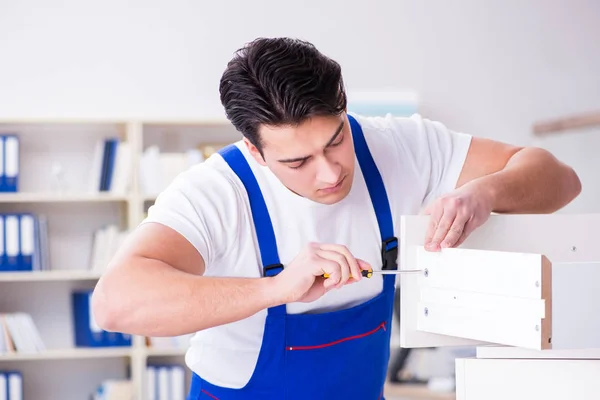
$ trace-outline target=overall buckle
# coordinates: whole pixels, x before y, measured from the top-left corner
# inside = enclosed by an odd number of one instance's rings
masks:
[[[264,275],[268,277],[274,276],[276,275],[283,270],[283,265],[279,263],[280,264],[274,264],[264,267]]]
[[[398,266],[397,264],[398,250],[398,240],[395,236],[391,238],[387,239],[382,242],[382,251],[381,249],[382,263],[383,263],[382,268],[384,270],[397,270]]]

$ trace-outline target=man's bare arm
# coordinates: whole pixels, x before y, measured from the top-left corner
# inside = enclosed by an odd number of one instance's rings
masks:
[[[501,213],[551,213],[563,207],[573,200],[581,191],[581,182],[573,169],[558,160],[551,154],[545,150],[537,148],[523,148],[488,139],[473,138],[455,190],[442,196],[429,205],[422,213],[431,215],[425,239],[425,249],[438,252],[441,248],[459,246],[478,227],[486,221],[492,212]]]
[[[523,148],[487,139],[473,138],[470,150],[458,183],[458,188],[472,181],[491,194],[493,200],[492,211],[499,213],[548,213],[555,212],[569,203],[581,193],[581,183],[577,175],[572,168],[561,162],[549,152],[540,148],[527,147]]]
[[[194,247],[177,232],[161,224],[149,223],[139,227],[111,262],[106,273],[101,277],[94,291],[92,302],[94,315],[100,327],[107,330],[147,336],[173,336],[195,332],[211,327],[243,319],[269,307],[280,303],[277,293],[273,288],[274,282],[268,278],[223,278],[202,276],[205,268],[203,259]]]

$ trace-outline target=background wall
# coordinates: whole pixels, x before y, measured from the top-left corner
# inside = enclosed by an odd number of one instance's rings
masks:
[[[193,118],[221,115],[217,86],[220,75],[231,54],[244,43],[258,36],[288,35],[308,39],[342,64],[348,90],[416,90],[421,98],[423,115],[445,122],[450,128],[519,144],[533,144],[545,147],[576,168],[584,182],[583,194],[564,211],[600,212],[600,183],[595,173],[600,167],[600,128],[536,140],[529,131],[533,121],[600,108],[600,52],[597,47],[600,36],[600,2],[593,0],[508,0],[500,2],[469,0],[444,1],[372,0],[370,4],[356,1],[308,1],[291,3],[272,0],[188,1],[179,0],[85,1],[0,0],[0,118],[23,117],[178,117]]]

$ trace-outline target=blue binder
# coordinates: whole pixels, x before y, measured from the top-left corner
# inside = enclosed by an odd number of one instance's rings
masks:
[[[23,400],[23,380],[21,371],[9,370],[11,371],[0,371],[0,394],[4,394],[7,400]]]
[[[0,272],[6,271],[8,269],[6,257],[6,243],[5,220],[4,215],[0,214]]]
[[[18,271],[33,271],[33,260],[35,252],[36,242],[35,234],[36,235],[35,223],[36,217],[30,213],[22,213],[18,215],[20,221],[19,226],[19,260]]]
[[[6,134],[2,136],[2,152],[3,150],[2,159],[3,164],[1,170],[3,174],[3,178],[1,188],[3,192],[17,192],[19,188],[20,158],[20,144],[19,137],[14,134]]]
[[[18,214],[4,214],[4,250],[5,256],[4,271],[19,271],[21,263],[20,227],[20,219]]]

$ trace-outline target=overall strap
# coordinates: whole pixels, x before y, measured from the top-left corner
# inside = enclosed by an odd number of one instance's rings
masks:
[[[274,276],[283,270],[283,266],[280,262],[275,235],[269,213],[261,191],[257,181],[245,157],[236,145],[232,144],[219,150],[219,153],[242,182],[246,190],[249,200],[259,248],[263,270],[263,275],[269,277]],[[269,309],[269,313],[280,314],[285,314],[286,310],[285,305],[280,305]]]
[[[348,117],[352,132],[355,151],[374,209],[379,227],[382,244],[381,252],[382,262],[382,269],[387,270],[395,270],[399,267],[397,265],[398,247],[398,240],[394,235],[394,224],[386,190],[381,176],[368,147],[361,127],[357,120],[349,114]],[[383,278],[390,278],[393,284],[394,275],[387,275]]]

